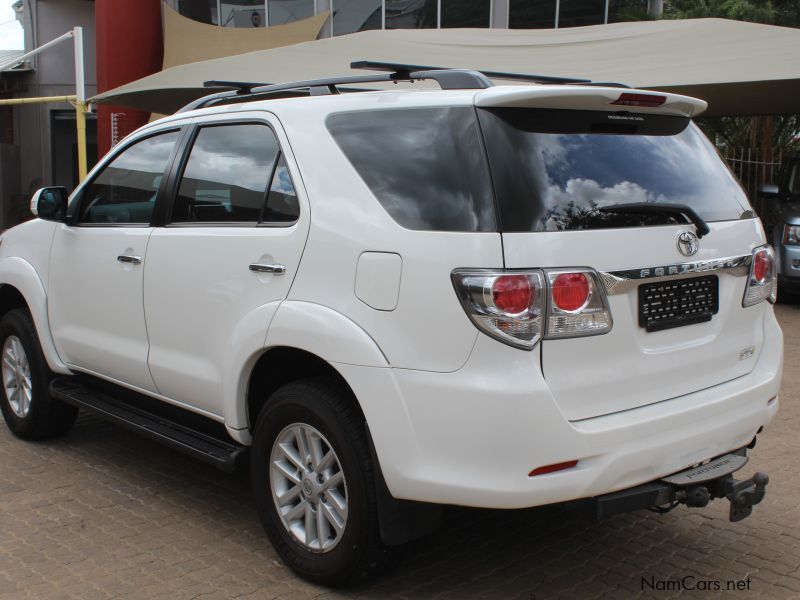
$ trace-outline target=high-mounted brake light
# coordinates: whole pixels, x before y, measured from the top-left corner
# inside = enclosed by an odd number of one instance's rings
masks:
[[[743,307],[753,306],[765,300],[774,303],[776,299],[777,289],[777,284],[774,252],[770,246],[764,246],[753,250],[752,262],[745,292],[742,302]]]
[[[621,93],[620,98],[610,103],[616,105],[642,107],[656,107],[664,105],[668,97],[662,95],[652,94],[630,93]]]
[[[454,271],[452,275],[453,283],[464,310],[477,327],[489,335],[511,346],[531,350],[542,337],[555,338],[603,334],[611,329],[612,321],[604,290],[595,271],[591,269],[577,268],[573,269],[516,271],[463,269]]]

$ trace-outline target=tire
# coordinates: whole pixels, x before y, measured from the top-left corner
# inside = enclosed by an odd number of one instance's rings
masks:
[[[283,560],[302,577],[313,582],[330,586],[342,586],[362,581],[378,573],[388,561],[388,551],[380,540],[374,477],[364,420],[349,390],[332,378],[318,377],[289,383],[273,393],[259,416],[255,429],[251,457],[251,475],[258,512],[268,537]],[[318,456],[329,456],[319,470],[325,483],[319,483],[314,464],[299,468],[298,461],[301,435],[307,446],[319,446]],[[282,511],[291,517],[285,525],[278,508],[278,494],[284,501]],[[340,532],[333,527],[334,518],[341,525],[341,514],[346,515]],[[342,473],[343,482],[332,485],[338,478],[337,473]],[[296,520],[292,521],[292,510],[299,511]],[[285,475],[286,469],[294,475],[294,481]],[[303,502],[315,510],[302,509]],[[304,537],[307,529],[311,543]],[[279,449],[280,442],[289,452]],[[346,513],[340,507],[345,500]],[[323,535],[314,534],[324,529]]]
[[[9,428],[16,437],[28,440],[39,440],[58,436],[68,431],[74,423],[79,409],[52,398],[49,393],[49,386],[54,374],[46,363],[30,313],[25,309],[14,309],[6,314],[0,321],[0,409]]]

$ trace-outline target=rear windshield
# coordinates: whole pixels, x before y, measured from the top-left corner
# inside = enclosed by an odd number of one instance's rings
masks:
[[[497,196],[502,230],[509,232],[554,231],[682,223],[682,218],[669,214],[637,214],[623,211],[603,212],[603,206],[651,202],[689,205],[706,221],[721,221],[753,216],[747,199],[739,184],[709,141],[689,119],[670,116],[566,110],[518,108],[478,109]]]
[[[473,107],[437,107],[433,108],[372,110],[332,114],[327,120],[327,127],[340,148],[386,211],[403,227],[419,230],[458,231],[497,231],[491,183]]]

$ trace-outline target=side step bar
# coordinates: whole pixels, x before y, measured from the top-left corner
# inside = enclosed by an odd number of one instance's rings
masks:
[[[55,398],[82,409],[86,409],[153,440],[163,443],[186,454],[193,456],[226,472],[234,472],[243,460],[248,448],[231,441],[219,439],[132,405],[71,377],[63,377],[52,380],[49,393]]]

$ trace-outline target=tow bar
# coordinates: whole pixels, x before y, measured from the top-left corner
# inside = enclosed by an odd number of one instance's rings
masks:
[[[706,507],[713,499],[726,498],[730,503],[729,518],[731,522],[741,521],[752,513],[752,507],[763,500],[769,479],[767,474],[760,472],[745,480],[736,480],[732,474],[741,469],[748,461],[745,448],[735,452],[718,457],[702,465],[673,474],[658,481],[593,498],[597,519],[644,508],[648,508],[656,512],[665,513],[682,504],[694,508]]]

